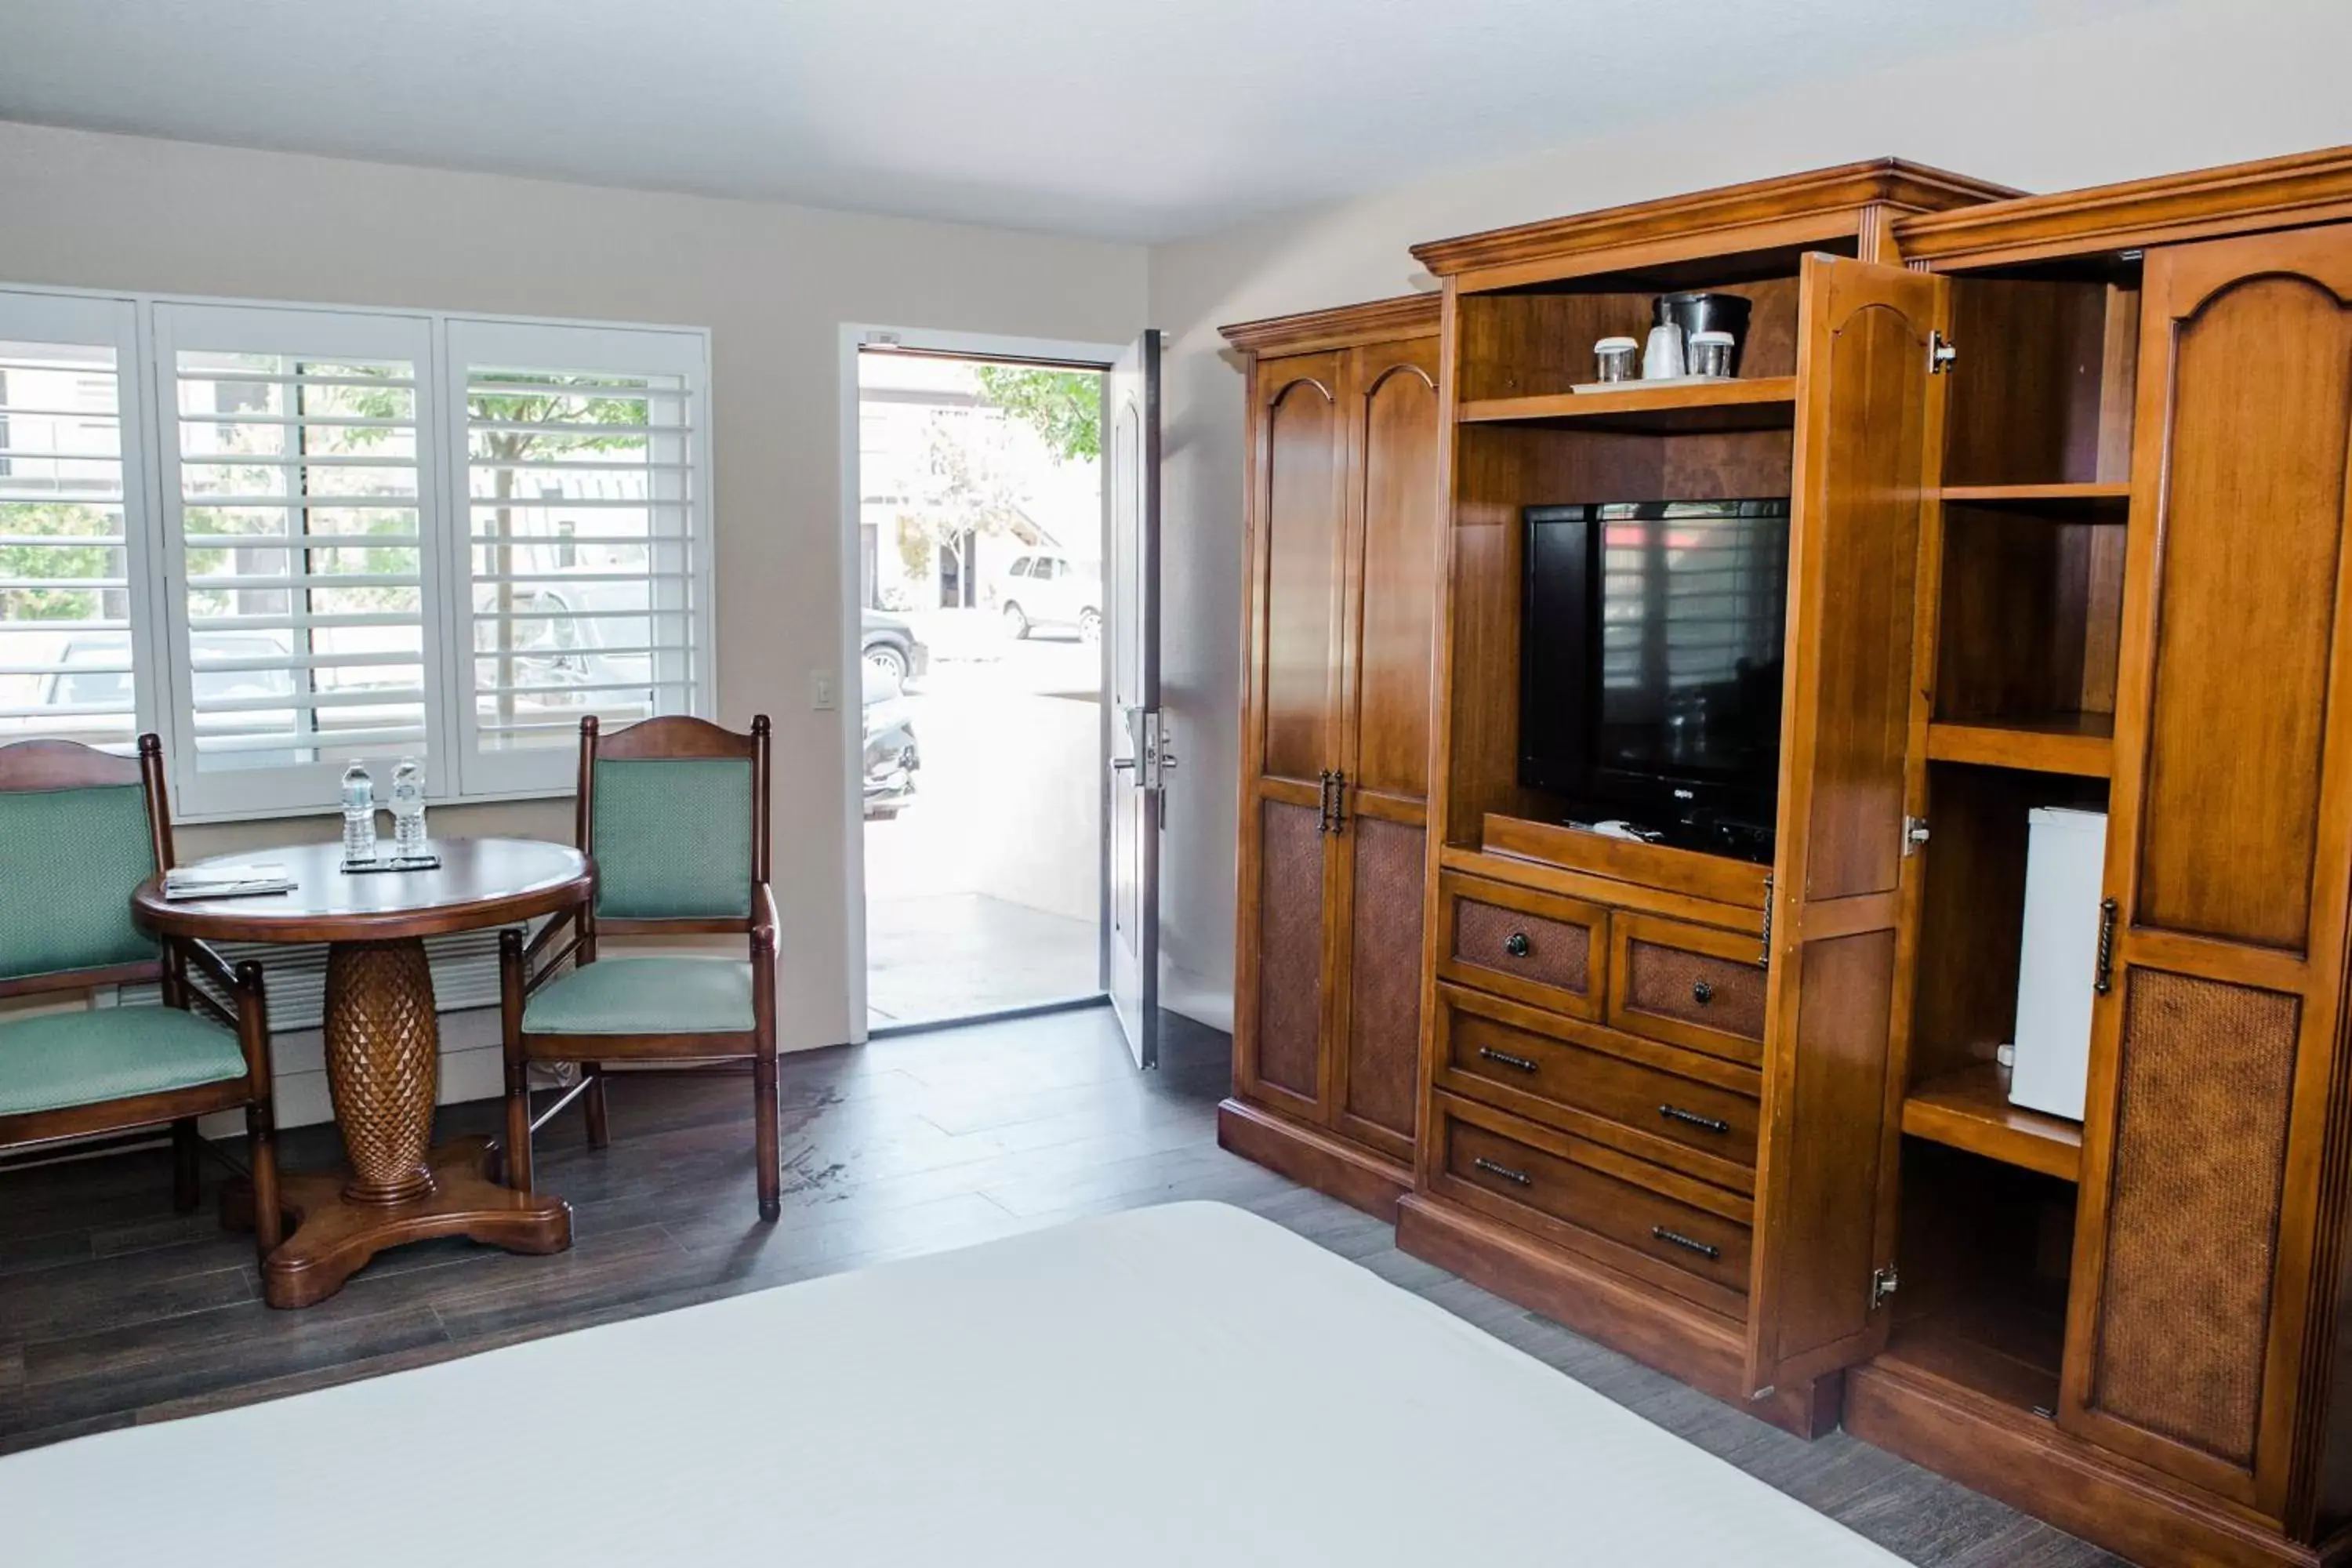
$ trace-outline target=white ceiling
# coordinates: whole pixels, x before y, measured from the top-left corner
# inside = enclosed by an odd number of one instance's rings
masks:
[[[0,6],[0,118],[227,143],[970,221],[1129,241],[1156,241],[1209,231],[1253,215],[1560,146],[1613,125],[1998,38],[2132,9],[2148,0],[5,0]]]

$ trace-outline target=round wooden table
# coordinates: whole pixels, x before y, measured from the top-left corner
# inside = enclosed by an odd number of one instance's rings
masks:
[[[449,931],[519,922],[583,904],[593,892],[593,870],[579,850],[552,843],[496,838],[434,840],[438,869],[345,874],[339,843],[276,848],[217,858],[201,866],[281,863],[298,886],[287,893],[224,900],[165,901],[160,877],[148,879],[131,897],[135,919],[159,934],[247,942],[330,943],[323,1028],[327,1078],[350,1168],[347,1173],[288,1174],[281,1179],[281,1203],[294,1227],[263,1266],[264,1297],[272,1307],[307,1307],[329,1297],[381,1249],[455,1234],[518,1252],[553,1253],[571,1245],[571,1210],[560,1197],[513,1192],[489,1179],[496,1141],[479,1137],[433,1146],[439,1045],[436,1009],[422,938]]]

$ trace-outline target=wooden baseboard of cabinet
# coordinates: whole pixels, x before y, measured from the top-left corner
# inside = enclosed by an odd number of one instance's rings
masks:
[[[1218,1141],[1221,1147],[1393,1225],[1396,1221],[1399,1200],[1412,1188],[1412,1172],[1408,1166],[1318,1128],[1306,1126],[1250,1102],[1229,1097],[1218,1107]]]
[[[2352,1559],[2352,1538],[2340,1534],[2318,1547],[2294,1542],[2218,1500],[2209,1499],[2068,1435],[2052,1421],[1893,1358],[1882,1358],[1847,1373],[1842,1420],[1849,1434],[1972,1488],[2134,1562],[2156,1565],[2196,1563],[2241,1568],[2336,1568]]]
[[[1744,1343],[1739,1325],[1425,1193],[1413,1193],[1400,1205],[1398,1247],[1519,1305],[1538,1312],[1765,1422],[1810,1440],[1835,1428],[1841,1398],[1840,1376],[1832,1374],[1754,1400],[1746,1397],[1743,1383]]]

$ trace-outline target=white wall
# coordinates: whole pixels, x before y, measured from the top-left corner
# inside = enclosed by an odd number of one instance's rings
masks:
[[[1420,241],[1889,153],[2030,190],[2051,191],[2352,142],[2352,95],[2344,90],[2343,62],[2352,56],[2352,6],[2342,0],[2204,0],[1794,91],[1496,166],[1157,247],[1150,255],[1150,323],[1167,332],[1163,510],[1164,679],[1182,755],[1164,856],[1163,946],[1187,993],[1231,996],[1242,556],[1243,381],[1215,330],[1221,324],[1405,293],[1426,285],[1406,248]]]
[[[1143,325],[1145,266],[1140,249],[981,228],[289,155],[0,123],[0,281],[702,325],[712,330],[719,717],[740,727],[757,710],[775,718],[775,885],[781,909],[780,1024],[787,1050],[847,1039],[843,737],[838,715],[808,710],[808,670],[838,667],[841,640],[839,327],[845,321],[1100,342],[1128,340]],[[569,805],[554,802],[436,812],[436,831],[570,837]],[[333,837],[331,819],[187,831],[182,853],[197,855],[301,836]]]

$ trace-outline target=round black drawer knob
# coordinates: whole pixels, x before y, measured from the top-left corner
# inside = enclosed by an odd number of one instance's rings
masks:
[[[1513,931],[1507,937],[1504,946],[1506,952],[1510,957],[1518,958],[1527,956],[1530,951],[1531,944],[1528,936],[1523,931]]]
[[[1711,984],[1703,980],[1695,983],[1692,993],[1695,1002],[1703,1005],[1710,1002],[1714,994]]]

